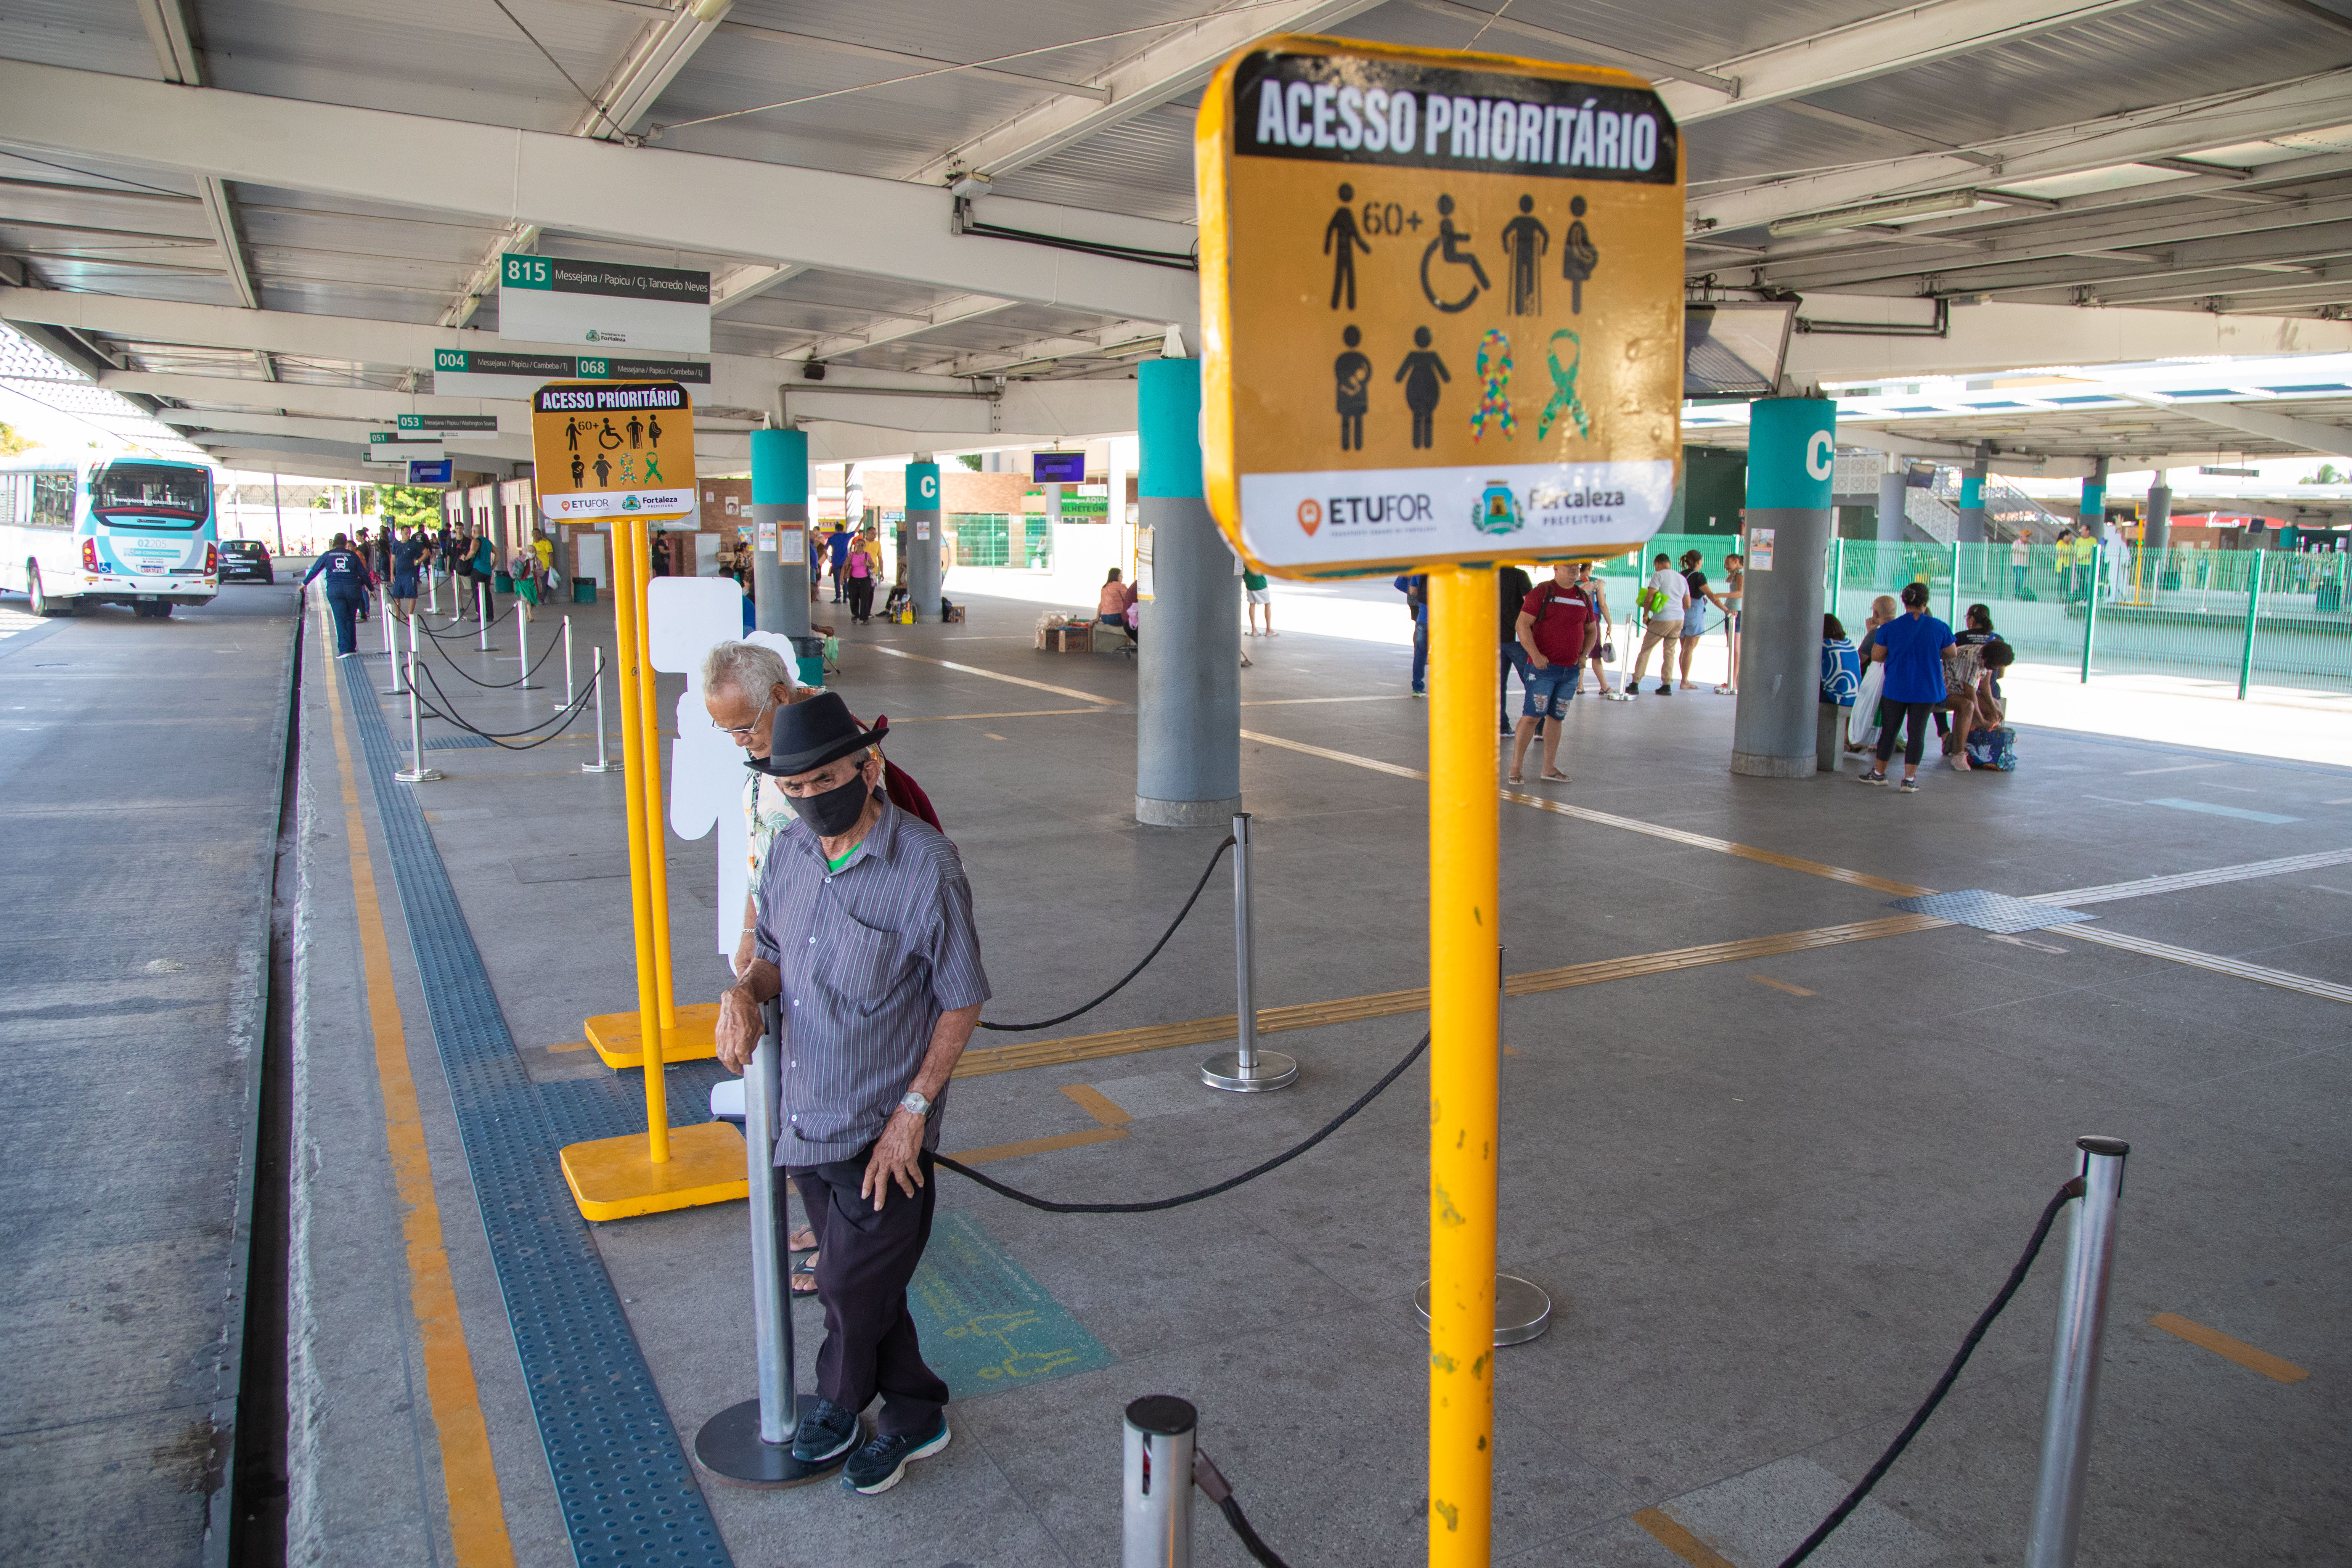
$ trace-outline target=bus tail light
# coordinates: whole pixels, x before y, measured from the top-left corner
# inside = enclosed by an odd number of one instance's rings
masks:
[[[207,576],[217,574],[219,568],[219,552],[216,543],[208,543],[205,573]]]
[[[98,553],[94,538],[85,537],[81,542],[81,554],[82,565],[87,572],[95,574],[102,571]]]

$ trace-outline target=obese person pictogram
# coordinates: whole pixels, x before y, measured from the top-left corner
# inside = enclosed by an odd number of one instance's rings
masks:
[[[541,510],[550,520],[621,517],[676,518],[695,509],[691,398],[677,382],[554,382],[540,388],[533,396],[533,446]]]
[[[1636,546],[1656,530],[1671,500],[1680,447],[1683,159],[1677,128],[1646,82],[1612,69],[1284,37],[1257,44],[1225,63],[1204,96],[1195,135],[1202,191],[1206,470],[1210,503],[1229,540],[1255,566],[1290,575],[1326,575],[1490,556],[1505,536],[1513,559],[1597,557]]]

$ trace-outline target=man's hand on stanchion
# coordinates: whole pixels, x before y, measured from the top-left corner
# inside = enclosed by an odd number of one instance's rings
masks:
[[[716,1055],[720,1063],[740,1076],[747,1068],[764,1031],[761,1010],[765,1003],[779,994],[782,977],[773,963],[756,959],[736,985],[721,992],[715,1034]]]

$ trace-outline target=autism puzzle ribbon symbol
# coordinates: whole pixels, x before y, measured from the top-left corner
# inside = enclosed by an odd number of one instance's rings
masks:
[[[1486,419],[1490,414],[1497,416],[1501,433],[1507,440],[1515,435],[1516,423],[1507,391],[1512,367],[1509,340],[1501,331],[1490,329],[1482,336],[1476,354],[1475,372],[1485,384],[1479,406],[1470,418],[1475,440],[1482,439]]]
[[[1564,412],[1575,421],[1580,437],[1590,438],[1590,423],[1588,414],[1578,396],[1575,384],[1580,363],[1581,346],[1578,334],[1565,328],[1554,331],[1547,348],[1547,363],[1555,391],[1542,411],[1538,440],[1545,439],[1555,416]],[[1563,337],[1575,346],[1575,356],[1564,370],[1557,357],[1557,344]]]

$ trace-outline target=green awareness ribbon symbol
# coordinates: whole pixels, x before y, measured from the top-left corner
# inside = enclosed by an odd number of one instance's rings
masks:
[[[1578,397],[1575,383],[1580,364],[1581,346],[1578,334],[1565,328],[1554,331],[1547,348],[1547,363],[1555,391],[1544,408],[1539,425],[1538,440],[1546,438],[1554,418],[1563,412],[1573,418],[1581,437],[1591,437],[1589,415]],[[1557,357],[1557,343],[1562,339],[1568,340],[1577,350],[1570,365],[1563,369]]]

